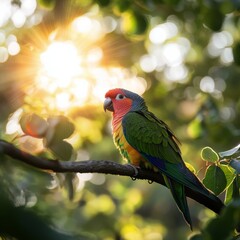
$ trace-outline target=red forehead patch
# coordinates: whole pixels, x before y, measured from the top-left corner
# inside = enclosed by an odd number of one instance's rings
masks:
[[[123,94],[124,96],[124,93],[122,89],[120,88],[114,88],[116,89],[112,89],[108,91],[105,95],[105,97],[114,98],[119,94]]]

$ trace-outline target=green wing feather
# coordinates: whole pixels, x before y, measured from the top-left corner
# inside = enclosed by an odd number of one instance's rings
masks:
[[[198,187],[203,187],[195,175],[187,169],[182,159],[180,150],[178,146],[178,141],[167,125],[163,122],[155,117],[152,113],[148,112],[130,112],[124,116],[122,123],[124,135],[129,144],[138,151],[145,159],[149,161],[163,173],[167,176],[186,186],[191,188],[197,191],[203,191]],[[208,193],[207,189],[205,193]]]
[[[169,162],[174,163],[182,162],[180,150],[177,143],[180,143],[165,123],[155,117],[152,113],[148,112],[145,115],[141,112],[130,112],[124,116],[122,124],[123,126],[124,134],[128,141],[132,144],[137,147],[140,152],[142,151],[149,154],[160,158],[164,158],[164,160]]]

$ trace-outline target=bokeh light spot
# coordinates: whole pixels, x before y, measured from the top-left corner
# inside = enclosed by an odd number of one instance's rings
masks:
[[[8,21],[11,15],[11,1],[7,0],[1,0],[0,3],[0,27],[3,27]]]
[[[219,49],[222,49],[226,47],[231,45],[233,43],[233,39],[231,34],[230,33],[226,31],[221,31],[223,32],[215,33],[212,35],[212,39],[211,40],[214,46]]]
[[[22,134],[23,133],[21,128],[19,124],[19,120],[23,112],[24,111],[20,108],[21,109],[16,110],[10,117],[6,126],[6,134],[13,134],[17,132],[20,134]]]
[[[37,4],[36,0],[21,0],[21,10],[24,12],[25,16],[29,16],[33,14],[37,6]]]
[[[163,49],[163,55],[165,59],[167,65],[169,66],[178,65],[182,63],[183,61],[183,54],[180,48],[179,44],[175,43],[168,43],[170,44],[166,44]]]
[[[76,18],[72,23],[73,28],[78,32],[83,33],[88,33],[90,30],[92,26],[92,22],[90,18],[83,16]]]
[[[155,56],[151,55],[143,55],[140,59],[140,65],[143,71],[146,72],[150,72],[154,71],[157,66],[157,61]]]
[[[0,31],[0,44],[3,44],[5,42],[6,36],[4,31]]]
[[[10,55],[17,55],[20,51],[20,45],[16,42],[10,42],[8,46],[8,51]]]
[[[210,76],[206,76],[202,78],[200,82],[200,88],[203,92],[212,93],[214,92],[215,88],[215,83],[213,79],[213,78],[210,77]]]
[[[220,56],[220,61],[221,59],[222,63],[227,64],[229,64],[233,62],[234,61],[232,48],[228,47],[229,48],[225,48],[222,52]]]
[[[8,58],[9,57],[7,48],[5,47],[0,47],[0,63],[6,62]]]
[[[176,25],[174,23],[170,22],[165,22],[167,23],[160,24],[155,27],[150,31],[149,38],[152,43],[157,44],[161,44],[168,39],[172,38],[173,37],[178,34],[178,29]]]
[[[165,69],[164,73],[167,79],[171,81],[175,82],[175,81],[184,83],[187,79],[186,78],[188,74],[188,70],[185,65],[181,64],[180,65],[169,67]]]
[[[17,9],[19,10],[16,10],[14,14],[13,14],[11,18],[15,27],[17,28],[21,28],[25,23],[26,21],[26,17],[24,13],[21,9]]]
[[[106,16],[106,18],[105,16],[102,23],[103,25],[103,30],[107,33],[113,32],[116,28],[117,26],[117,22],[114,18],[110,16]]]

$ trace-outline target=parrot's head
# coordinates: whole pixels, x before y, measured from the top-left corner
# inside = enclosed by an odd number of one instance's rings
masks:
[[[146,106],[143,98],[137,94],[133,92],[120,88],[115,88],[117,89],[112,89],[108,91],[105,95],[104,108],[105,111],[108,110],[112,112],[116,115],[123,116],[130,111],[137,111],[141,110],[146,109]]]

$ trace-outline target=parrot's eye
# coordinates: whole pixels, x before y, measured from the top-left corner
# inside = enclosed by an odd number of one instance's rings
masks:
[[[116,100],[121,100],[125,98],[125,96],[121,94],[119,94],[116,96]]]

